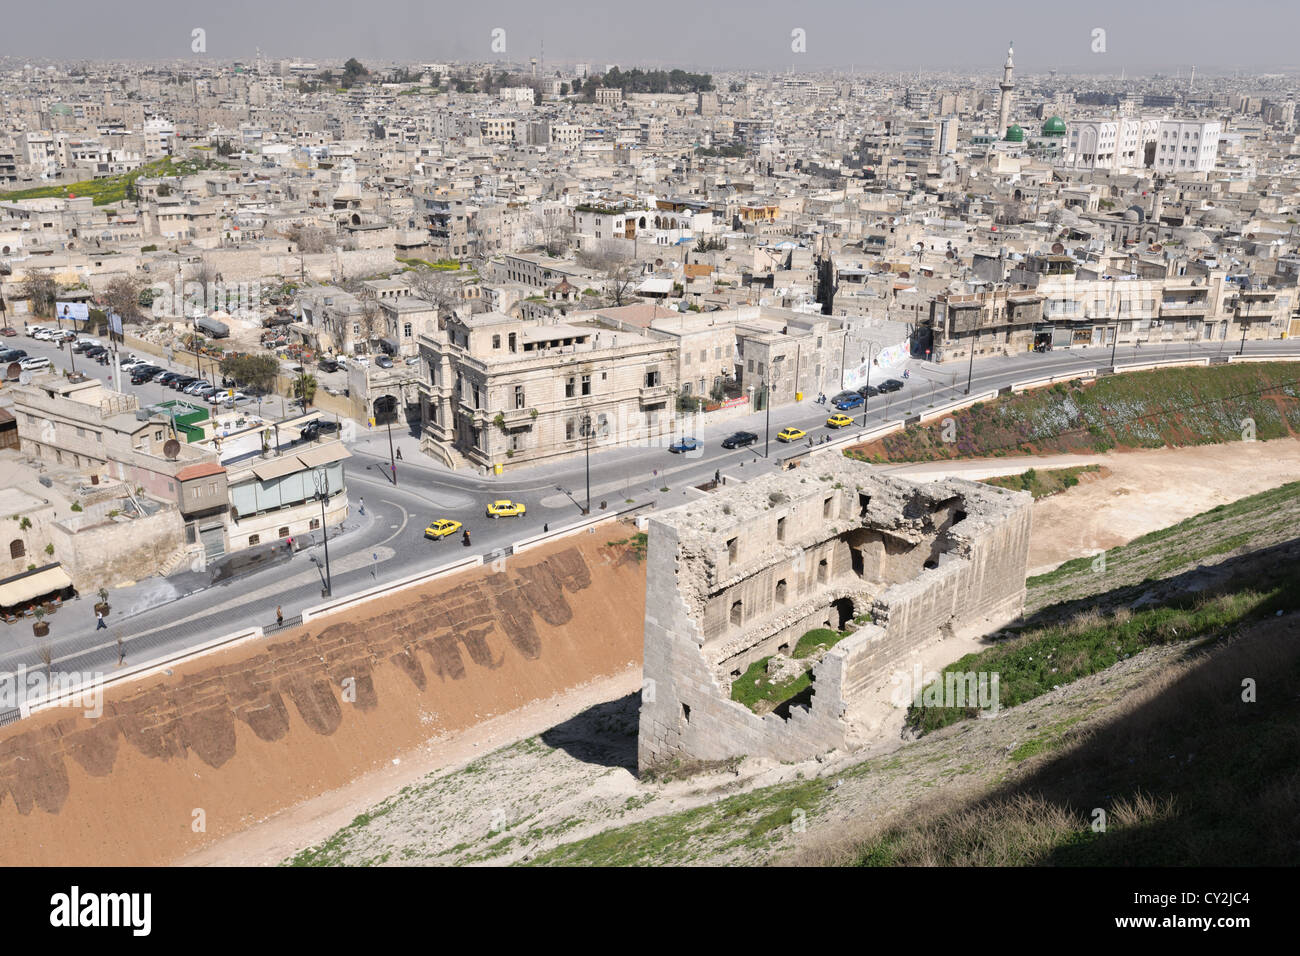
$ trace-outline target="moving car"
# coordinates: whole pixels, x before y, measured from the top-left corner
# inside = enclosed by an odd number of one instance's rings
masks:
[[[806,431],[793,427],[787,427],[778,432],[777,437],[779,441],[789,442],[801,439],[806,437]]]
[[[47,369],[51,367],[51,363],[48,358],[41,356],[31,356],[20,360],[20,367],[26,371],[33,371]]]
[[[879,391],[882,393],[894,392],[900,390],[904,387],[904,383],[900,380],[896,379],[888,379],[880,384]]]
[[[436,540],[454,534],[462,528],[462,522],[449,519],[434,519],[426,528],[424,534],[426,538],[430,538]]]
[[[723,448],[730,449],[745,447],[756,442],[758,438],[757,434],[744,431],[738,431],[724,439],[721,443]]]
[[[486,509],[486,516],[494,518],[505,516],[522,516],[526,510],[525,505],[506,499],[491,502]]]
[[[690,437],[683,437],[669,446],[670,453],[683,453],[697,450],[703,447],[703,443],[697,439]]]
[[[837,428],[850,426],[854,423],[854,419],[844,414],[834,414],[827,418],[826,424],[828,427]]]
[[[844,410],[859,407],[864,403],[863,397],[855,392],[842,400],[835,402],[836,409]]]

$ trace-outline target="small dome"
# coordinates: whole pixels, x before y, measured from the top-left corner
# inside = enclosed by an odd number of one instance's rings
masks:
[[[1124,220],[1128,222],[1145,222],[1145,212],[1141,207],[1134,206],[1126,210],[1123,216]]]
[[[1018,124],[1011,124],[1007,130],[1003,141],[1012,142],[1023,142],[1025,138],[1023,129]]]
[[[1054,115],[1045,122],[1042,128],[1042,135],[1047,136],[1064,136],[1066,133],[1066,125],[1061,117]]]

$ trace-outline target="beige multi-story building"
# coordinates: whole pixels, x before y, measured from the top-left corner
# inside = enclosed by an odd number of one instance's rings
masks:
[[[419,385],[424,451],[451,463],[460,456],[479,466],[506,466],[577,453],[584,449],[583,420],[589,416],[593,445],[626,445],[658,442],[672,436],[673,399],[677,391],[675,343],[630,331],[616,331],[593,324],[539,324],[492,312],[446,319],[444,329],[419,334],[422,380]]]

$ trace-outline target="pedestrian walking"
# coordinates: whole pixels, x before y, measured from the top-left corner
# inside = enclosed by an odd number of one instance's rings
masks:
[[[102,629],[106,629],[107,627],[102,611],[96,611],[97,623],[96,630]]]
[[[359,498],[359,512],[361,515],[365,515],[364,501],[364,497]]]
[[[720,469],[715,471],[714,483],[715,485],[720,483]]]
[[[276,612],[277,623],[277,627],[283,627],[283,615],[281,606],[277,605]]]
[[[396,460],[402,460],[402,452],[400,446],[396,450]]]

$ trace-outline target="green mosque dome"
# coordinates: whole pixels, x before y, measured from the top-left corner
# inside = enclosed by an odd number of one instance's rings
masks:
[[[1007,130],[1003,141],[1012,142],[1024,142],[1025,137],[1023,129],[1018,124],[1011,124]]]
[[[1058,116],[1051,116],[1044,124],[1042,128],[1042,135],[1047,136],[1056,136],[1060,137],[1066,135],[1066,123]]]

